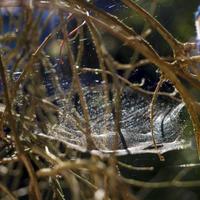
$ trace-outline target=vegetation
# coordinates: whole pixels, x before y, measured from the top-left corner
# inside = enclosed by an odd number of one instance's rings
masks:
[[[181,188],[199,187],[200,180],[182,180],[189,170],[187,167],[179,170],[173,178],[168,177],[160,181],[147,181],[148,178],[131,178],[133,173],[150,173],[154,171],[154,162],[147,166],[133,166],[124,162],[115,153],[121,132],[121,98],[124,88],[128,86],[139,93],[151,96],[149,111],[150,125],[149,129],[152,135],[153,148],[161,163],[165,160],[154,137],[154,109],[159,96],[166,96],[184,103],[191,120],[196,140],[198,154],[200,151],[200,120],[199,93],[200,87],[199,80],[200,74],[197,66],[200,61],[200,56],[191,56],[190,52],[196,49],[196,44],[189,42],[184,43],[176,39],[153,16],[158,1],[152,1],[151,8],[148,12],[132,0],[121,0],[120,9],[126,8],[124,12],[126,15],[137,14],[139,24],[144,20],[144,27],[140,35],[135,31],[134,26],[130,28],[130,19],[124,22],[120,18],[122,13],[109,13],[99,9],[95,5],[95,1],[73,0],[61,1],[57,0],[51,1],[14,1],[8,0],[0,2],[1,11],[0,28],[1,53],[0,58],[1,93],[0,172],[0,199],[7,199],[97,199],[141,199],[136,195],[140,188],[154,189],[174,187]],[[91,122],[89,107],[83,85],[84,73],[89,83],[89,87],[93,87],[95,81],[99,81],[103,89],[102,98],[105,116],[113,111],[114,121],[113,128],[116,134],[109,154],[98,151],[92,135]],[[159,79],[152,91],[144,88],[145,80],[140,82],[130,80],[131,75],[140,68],[147,65],[156,67],[159,74]],[[56,131],[55,125],[67,122],[72,122],[69,126],[75,123],[79,130],[79,134],[84,136],[88,149],[77,148],[78,138],[73,138],[73,133],[68,134],[73,144],[69,145],[56,139],[62,135],[62,130]],[[129,63],[120,63],[109,48],[113,41],[105,40],[106,37],[113,38],[119,44],[127,48],[125,52],[131,52]],[[170,48],[163,57],[148,41],[151,33],[156,31]],[[77,97],[81,112],[77,112],[69,108]],[[162,86],[170,81],[173,90],[169,92],[161,91]],[[199,163],[191,163],[190,168],[197,168]],[[128,177],[123,172],[124,168],[130,171]],[[92,59],[93,66],[89,66],[89,59]],[[110,98],[110,86],[114,92]],[[96,52],[87,49],[92,47]]]

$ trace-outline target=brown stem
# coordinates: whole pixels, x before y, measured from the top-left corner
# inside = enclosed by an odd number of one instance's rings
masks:
[[[181,43],[172,36],[172,34],[167,31],[152,15],[146,11],[141,7],[132,1],[130,0],[122,0],[122,2],[135,11],[140,15],[154,28],[158,31],[171,47],[175,53],[176,55],[181,49],[181,52],[183,47],[182,43]]]
[[[74,58],[73,52],[72,52],[68,37],[64,31],[64,40],[66,43],[69,60],[72,71],[74,83],[75,89],[79,96],[81,105],[83,111],[83,115],[85,120],[85,125],[86,131],[84,131],[84,133],[86,137],[88,148],[89,150],[96,149],[96,147],[92,139],[91,133],[92,135],[90,124],[90,117],[88,109],[88,106],[83,92],[80,80],[78,73],[78,70],[76,64]]]
[[[7,110],[6,108],[7,113],[8,111],[8,116],[9,124],[11,127],[11,129],[15,143],[16,147],[16,150],[18,154],[18,156],[24,164],[29,174],[31,181],[31,186],[33,190],[33,193],[36,199],[39,200],[41,199],[41,196],[38,183],[33,167],[29,158],[24,151],[23,145],[21,143],[17,129],[15,120],[12,113],[12,106],[10,94],[7,81],[5,69],[2,62],[1,55],[0,57],[0,73],[4,88],[4,93]]]

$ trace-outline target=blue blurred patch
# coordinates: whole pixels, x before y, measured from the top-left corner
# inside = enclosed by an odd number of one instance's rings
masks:
[[[121,1],[117,0],[95,0],[93,1],[95,6],[107,12],[111,12],[110,13],[114,12],[119,11],[119,10],[122,6],[123,5]]]
[[[195,21],[199,16],[200,18],[200,5],[199,5],[196,12],[195,13]]]
[[[52,11],[52,12],[47,11],[49,10],[43,10],[45,11],[35,11],[34,16],[36,17],[42,12],[42,15],[40,23],[41,29],[44,26],[46,21],[50,14],[51,14],[51,18],[48,23],[45,29],[41,34],[41,43],[48,35],[49,34],[58,26],[60,22],[60,18],[56,13]]]
[[[60,22],[60,17],[55,13],[57,12],[49,12],[49,10],[35,10],[33,13],[33,18],[36,18],[41,15],[41,19],[39,25],[41,28],[42,29],[45,24],[46,21],[50,14],[51,14],[51,17],[47,25],[44,30],[41,34],[41,39],[40,37],[41,43],[45,38],[45,37],[55,29],[55,27],[57,27]],[[23,12],[22,8],[18,7],[10,9],[2,8],[0,10],[0,15],[3,16],[3,30],[1,30],[3,34],[8,32],[12,32],[16,31],[16,28],[20,29],[17,27],[10,26],[11,17],[12,18],[18,18],[21,14]],[[22,25],[23,27],[23,23],[22,21]],[[20,33],[20,30],[19,31]]]

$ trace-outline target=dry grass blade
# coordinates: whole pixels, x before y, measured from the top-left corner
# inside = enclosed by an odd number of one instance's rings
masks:
[[[138,189],[154,191],[172,187],[176,188],[187,189],[200,186],[200,181],[195,177],[189,179],[191,172],[198,176],[196,172],[200,162],[196,160],[195,150],[190,149],[192,136],[187,141],[184,134],[195,134],[198,153],[200,154],[200,107],[199,100],[200,82],[199,78],[200,74],[196,66],[200,63],[200,56],[190,56],[188,52],[196,46],[192,43],[183,43],[178,40],[153,16],[157,5],[157,0],[151,1],[148,11],[132,0],[123,0],[119,2],[120,9],[112,14],[96,7],[98,1],[74,0],[34,1],[14,0],[1,0],[0,5],[0,121],[0,191],[0,199],[9,198],[13,200],[18,198],[35,199],[78,200],[82,199],[109,200],[127,199],[134,200],[140,199]],[[156,30],[171,48],[173,55],[163,56],[156,46],[151,45],[149,37]],[[135,27],[130,24],[138,20],[134,16],[128,17],[131,11],[146,23],[142,25],[143,31],[139,34]],[[152,77],[144,75],[142,70],[148,66],[155,75],[157,80],[150,85]],[[119,5],[107,0],[109,10]],[[118,51],[126,56],[127,60],[118,59]],[[137,76],[141,69],[142,77]],[[191,119],[187,119],[187,111]],[[168,175],[163,177],[162,171]]]

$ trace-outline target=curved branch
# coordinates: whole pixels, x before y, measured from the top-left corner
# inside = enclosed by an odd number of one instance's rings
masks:
[[[175,52],[176,53],[183,47],[182,43],[181,43],[173,37],[171,33],[170,33],[149,13],[132,1],[130,0],[122,0],[122,2],[132,9],[134,10],[146,20],[151,26],[157,30],[160,34],[167,42]]]

